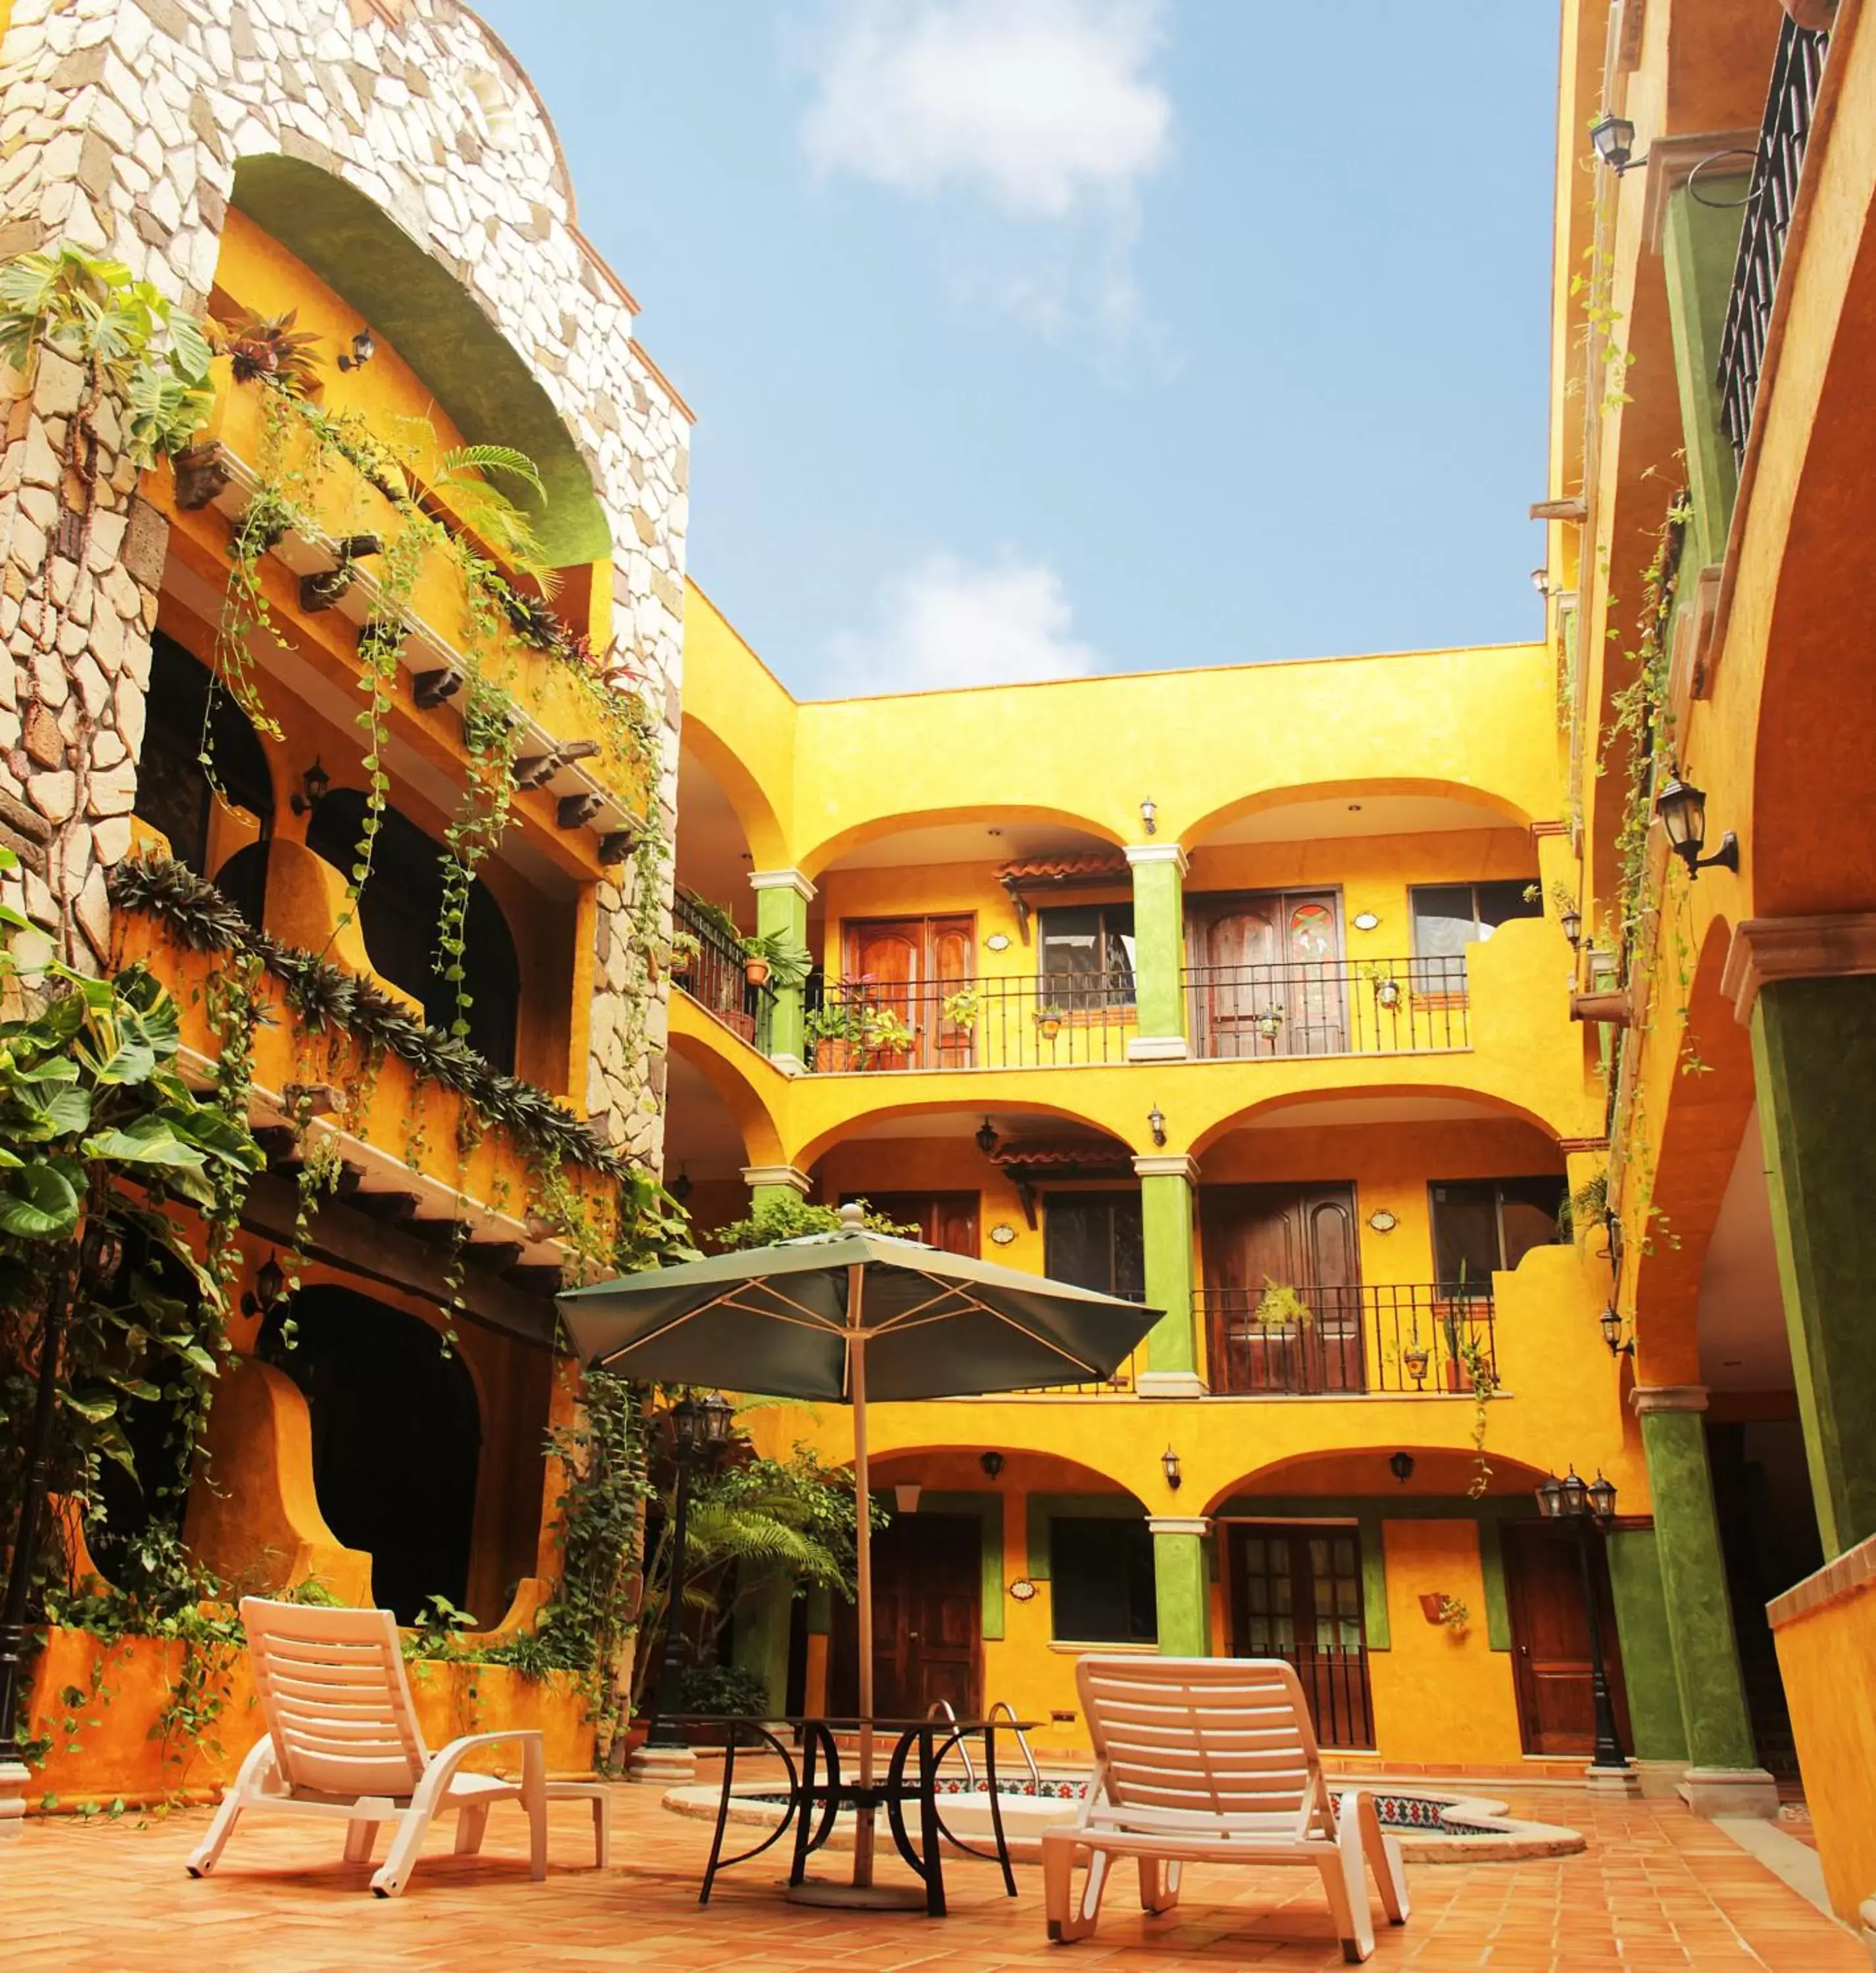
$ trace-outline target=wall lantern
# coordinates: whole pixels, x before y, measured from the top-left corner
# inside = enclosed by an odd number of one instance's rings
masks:
[[[340,353],[336,358],[338,368],[343,372],[362,368],[373,359],[376,352],[374,338],[368,326],[355,333],[352,339],[351,354]]]
[[[251,1317],[267,1316],[283,1297],[286,1278],[274,1253],[271,1253],[256,1271],[254,1288],[242,1297],[240,1306],[243,1314]]]
[[[994,1245],[1002,1248],[1013,1244],[1018,1236],[1013,1226],[1007,1222],[999,1222],[990,1229],[989,1238]]]
[[[1369,1216],[1367,1223],[1371,1230],[1378,1234],[1385,1235],[1396,1229],[1400,1223],[1397,1216],[1385,1208],[1377,1209]]]
[[[979,1463],[981,1469],[987,1477],[994,1481],[1003,1471],[1005,1463],[1004,1456],[999,1451],[988,1450],[981,1454]]]
[[[919,1482],[896,1484],[894,1488],[895,1501],[898,1511],[905,1514],[915,1514],[918,1510],[923,1487]]]
[[[1591,127],[1589,137],[1597,156],[1619,177],[1634,163],[1646,162],[1632,156],[1635,130],[1633,121],[1607,113]]]
[[[680,1172],[667,1188],[672,1196],[682,1203],[689,1199],[693,1187],[693,1183],[686,1170],[680,1168]]]
[[[1034,1599],[1037,1593],[1036,1585],[1032,1579],[1023,1578],[1012,1582],[1008,1586],[1008,1592],[1011,1598],[1020,1603],[1026,1603]]]
[[[1530,571],[1530,579],[1539,595],[1547,600],[1551,594],[1548,567],[1539,566]]]
[[[291,796],[290,806],[295,816],[309,814],[325,797],[330,788],[330,777],[316,757],[314,763],[301,775],[301,790]]]
[[[1157,833],[1157,804],[1153,798],[1148,797],[1141,801],[1139,810],[1145,832],[1149,836]]]
[[[1604,1340],[1612,1355],[1616,1356],[1633,1356],[1635,1345],[1632,1337],[1625,1340],[1622,1337],[1622,1317],[1612,1304],[1606,1307],[1598,1320]]]
[[[999,1141],[997,1134],[991,1121],[987,1114],[974,1136],[976,1144],[984,1156],[987,1159],[994,1152]]]
[[[686,1461],[698,1452],[713,1452],[728,1440],[734,1416],[734,1406],[719,1393],[713,1392],[702,1400],[687,1395],[670,1405],[670,1412],[679,1458]]]
[[[1671,848],[1684,862],[1691,879],[1702,868],[1723,867],[1737,874],[1740,868],[1738,839],[1733,831],[1724,832],[1718,849],[1710,856],[1701,856],[1705,839],[1705,796],[1702,790],[1673,774],[1655,795],[1655,812],[1662,823]]]
[[[1400,1484],[1403,1486],[1410,1480],[1416,1468],[1416,1461],[1412,1455],[1403,1451],[1396,1452],[1389,1461],[1390,1470]]]
[[[1164,1115],[1156,1103],[1148,1114],[1147,1119],[1154,1144],[1157,1147],[1164,1147],[1167,1141]]]
[[[1582,920],[1580,911],[1573,903],[1562,909],[1559,915],[1559,924],[1565,937],[1573,950],[1580,948],[1582,934]]]
[[[1170,1445],[1161,1461],[1168,1488],[1176,1492],[1182,1484],[1183,1477],[1179,1456]]]

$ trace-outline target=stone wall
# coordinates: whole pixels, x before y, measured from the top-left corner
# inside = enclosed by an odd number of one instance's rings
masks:
[[[17,0],[0,54],[0,259],[65,240],[112,251],[185,308],[200,310],[211,286],[237,161],[284,152],[336,175],[379,204],[462,285],[525,361],[588,462],[614,543],[614,635],[640,668],[665,742],[658,802],[667,836],[674,827],[689,414],[631,339],[631,299],[582,238],[558,142],[532,87],[496,38],[453,0]],[[5,583],[0,626],[15,658],[15,677],[0,682],[0,823],[32,854],[26,902],[39,918],[60,918],[74,954],[101,952],[106,927],[102,873],[126,848],[155,595],[162,548],[135,501],[135,474],[111,461],[80,564],[57,551],[56,470],[72,378],[51,365],[31,402],[11,407],[0,492]],[[665,983],[649,984],[627,919],[629,891],[602,885],[588,1104],[601,1130],[650,1160],[660,1153]],[[627,1007],[634,992],[650,1000],[641,1024]],[[657,881],[669,911],[668,858]]]

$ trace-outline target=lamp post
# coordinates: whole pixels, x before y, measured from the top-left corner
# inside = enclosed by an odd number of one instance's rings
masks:
[[[669,1413],[674,1435],[676,1477],[673,1526],[673,1555],[665,1620],[664,1648],[647,1746],[650,1748],[688,1749],[688,1742],[676,1716],[681,1711],[683,1664],[682,1631],[683,1598],[686,1585],[687,1526],[691,1475],[695,1464],[711,1460],[729,1437],[735,1408],[719,1394],[712,1393],[701,1401],[687,1394],[671,1405]]]
[[[18,1770],[23,1788],[25,1776],[17,1716],[22,1698],[28,1608],[41,1523],[51,1487],[51,1451],[60,1363],[65,1329],[82,1286],[87,1278],[102,1288],[115,1276],[123,1256],[122,1238],[108,1220],[93,1216],[65,1264],[55,1271],[42,1322],[35,1398],[28,1443],[22,1492],[13,1534],[11,1562],[0,1611],[0,1835],[17,1832],[18,1821],[4,1813],[11,1770]]]
[[[1572,1528],[1578,1548],[1589,1634],[1594,1729],[1594,1749],[1590,1772],[1627,1775],[1631,1770],[1616,1719],[1603,1651],[1601,1598],[1590,1540],[1590,1530],[1603,1533],[1615,1515],[1616,1487],[1599,1472],[1594,1482],[1585,1482],[1571,1467],[1561,1481],[1552,1474],[1535,1490],[1540,1511],[1547,1519],[1567,1523]]]

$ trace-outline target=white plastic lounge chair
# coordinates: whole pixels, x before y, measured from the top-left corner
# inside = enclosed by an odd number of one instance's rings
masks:
[[[1079,1661],[1077,1683],[1097,1764],[1076,1825],[1042,1834],[1048,1935],[1059,1944],[1086,1938],[1095,1930],[1110,1863],[1118,1856],[1137,1860],[1142,1906],[1157,1915],[1175,1906],[1184,1863],[1307,1866],[1319,1870],[1347,1961],[1359,1963],[1373,1950],[1373,1932],[1363,1872],[1366,1859],[1390,1923],[1404,1924],[1409,1911],[1398,1842],[1383,1834],[1372,1798],[1351,1790],[1332,1804],[1301,1687],[1292,1668],[1282,1661],[1191,1659],[1092,1654]],[[1073,1895],[1075,1865],[1085,1859],[1089,1873],[1079,1899]]]
[[[202,1844],[187,1860],[192,1876],[210,1873],[244,1811],[261,1809],[343,1821],[346,1824],[345,1860],[368,1862],[381,1824],[394,1821],[398,1825],[386,1861],[371,1880],[378,1896],[396,1896],[405,1888],[434,1816],[452,1809],[458,1812],[456,1854],[477,1853],[491,1805],[518,1801],[530,1819],[532,1877],[545,1877],[547,1829],[545,1753],[541,1733],[530,1730],[464,1735],[434,1755],[426,1749],[418,1727],[393,1613],[379,1609],[316,1607],[247,1598],[241,1603],[257,1692],[268,1729],[246,1757]],[[522,1772],[519,1782],[463,1770],[464,1759],[480,1749],[503,1744],[519,1749]]]

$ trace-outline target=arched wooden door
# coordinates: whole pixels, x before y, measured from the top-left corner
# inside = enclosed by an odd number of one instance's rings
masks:
[[[1331,1184],[1308,1186],[1232,1186],[1203,1188],[1200,1198],[1213,1387],[1226,1392],[1303,1393],[1364,1389],[1366,1383],[1355,1196],[1352,1186]],[[1307,1317],[1272,1321],[1259,1315],[1265,1291],[1272,1287],[1293,1288],[1308,1310]]]
[[[1339,899],[1334,892],[1315,893],[1270,893],[1227,900],[1195,915],[1193,945],[1204,971],[1196,1012],[1198,1052],[1208,1057],[1334,1054],[1347,1049]]]
[[[877,1052],[867,1065],[880,1069],[971,1065],[971,1029],[945,1020],[943,1002],[974,977],[973,919],[961,916],[850,921],[845,926],[843,962],[850,993],[863,993],[871,1003],[897,1016],[912,1032],[913,1042],[907,1050]]]

